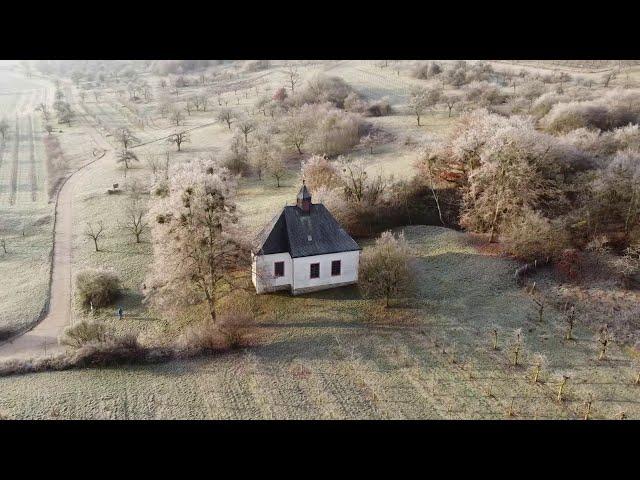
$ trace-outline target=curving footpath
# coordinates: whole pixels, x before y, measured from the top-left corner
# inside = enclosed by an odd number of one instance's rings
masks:
[[[104,158],[111,149],[107,141],[91,127],[89,133],[97,146],[104,151],[97,155],[94,150],[95,159],[85,164],[70,175],[62,186],[58,193],[56,204],[54,226],[54,237],[49,304],[48,312],[44,318],[34,327],[23,334],[0,345],[0,361],[15,359],[25,359],[43,356],[47,356],[64,351],[64,347],[58,345],[58,338],[63,329],[70,323],[71,315],[71,255],[73,243],[73,221],[72,200],[74,187],[77,180],[76,173],[85,169],[96,162]]]

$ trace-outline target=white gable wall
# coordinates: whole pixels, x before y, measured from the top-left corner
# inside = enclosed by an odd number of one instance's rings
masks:
[[[292,259],[289,253],[277,253],[279,254],[261,255],[252,255],[252,280],[257,292],[260,293],[290,288],[292,284]],[[274,272],[274,263],[280,261],[284,261],[284,277],[275,277]]]
[[[328,288],[345,284],[357,282],[360,251],[349,251],[322,255],[293,258],[293,293],[300,293],[303,291],[319,290],[323,288]],[[331,262],[334,260],[341,260],[341,274],[338,276],[331,276]],[[313,263],[320,263],[320,277],[314,279],[310,278],[310,265]]]

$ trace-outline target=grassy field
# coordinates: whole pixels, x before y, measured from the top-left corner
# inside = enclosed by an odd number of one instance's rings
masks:
[[[6,118],[11,125],[6,140],[0,147],[0,237],[6,240],[7,253],[0,251],[0,277],[2,281],[0,292],[0,338],[14,331],[25,328],[33,322],[43,309],[47,295],[52,239],[52,224],[53,206],[48,199],[44,148],[42,143],[43,125],[38,115],[34,113],[34,107],[48,95],[49,83],[38,79],[26,79],[21,75],[3,69],[0,73],[0,118]]]
[[[405,229],[414,249],[419,293],[387,311],[374,302],[363,299],[356,287],[294,297],[282,294],[259,296],[259,324],[252,346],[226,355],[153,365],[34,374],[0,379],[0,414],[12,418],[496,418],[581,418],[589,395],[593,393],[592,418],[617,418],[622,411],[630,418],[640,418],[639,387],[633,384],[639,367],[623,348],[613,345],[606,360],[597,361],[597,344],[590,329],[579,324],[573,341],[563,341],[565,325],[561,314],[549,306],[543,323],[537,322],[531,297],[512,280],[516,262],[480,251],[474,238],[453,230],[424,226]],[[74,123],[56,134],[72,168],[91,160],[96,135],[102,134],[117,150],[113,130],[127,125],[145,145],[134,148],[142,161],[125,172],[110,155],[77,173],[72,202],[74,231],[72,272],[88,267],[102,267],[114,270],[123,281],[124,294],[118,303],[125,309],[125,322],[115,319],[115,306],[98,311],[96,316],[119,331],[174,334],[176,320],[155,318],[142,303],[144,284],[152,253],[147,232],[139,245],[122,227],[125,209],[131,198],[127,188],[136,181],[148,186],[154,178],[144,161],[147,155],[161,155],[168,148],[164,139],[175,128],[157,112],[157,103],[164,93],[156,77],[146,74],[153,89],[153,102],[132,102],[116,87],[101,88],[98,102],[90,92],[82,102],[77,88],[67,84],[63,90],[79,115]],[[51,232],[51,206],[40,192],[45,188],[40,170],[43,156],[38,138],[42,127],[32,109],[41,94],[37,90],[2,97],[2,105],[11,120],[21,111],[18,148],[9,139],[0,164],[0,235],[6,235],[12,255],[0,255],[0,273],[6,288],[0,289],[0,325],[24,325],[37,315],[45,300]],[[356,149],[350,156],[364,160],[368,170],[410,179],[417,154],[415,145],[425,138],[446,134],[458,119],[441,110],[425,113],[420,128],[404,108],[410,88],[423,82],[410,77],[408,70],[381,68],[374,62],[340,62],[314,62],[299,68],[303,80],[319,72],[340,76],[369,99],[389,98],[395,111],[391,116],[366,119],[389,134],[392,139],[371,154]],[[237,201],[240,221],[254,233],[286,204],[291,204],[299,187],[300,158],[291,158],[279,189],[273,179],[249,175],[240,179]],[[170,154],[174,164],[199,155],[223,155],[233,135],[225,125],[211,124],[221,106],[213,95],[207,112],[194,112],[186,118],[184,128],[194,128],[182,151]],[[221,92],[222,105],[250,113],[257,97],[286,83],[282,64],[268,70],[244,74],[234,81],[212,86]],[[106,225],[98,253],[84,233],[87,222]],[[512,365],[514,329],[521,328],[525,341],[518,367]],[[545,354],[549,365],[542,369],[541,382],[531,382],[533,354]],[[13,152],[18,150],[19,180],[15,204],[10,206]],[[34,143],[37,201],[32,201],[30,143]],[[563,403],[555,400],[562,373],[569,376]],[[72,323],[87,317],[87,312],[74,305]],[[178,99],[196,92],[194,86],[179,90]],[[563,288],[551,277],[544,285],[550,290]],[[120,184],[121,194],[107,194],[114,183]],[[492,349],[494,328],[498,331],[498,349]]]
[[[420,293],[408,306],[391,307],[397,322],[386,321],[386,310],[369,300],[363,300],[355,287],[296,297],[273,295],[260,297],[260,320],[254,346],[222,356],[144,366],[35,374],[0,379],[0,412],[11,418],[310,418],[487,418],[581,418],[589,392],[593,393],[592,418],[616,418],[623,410],[629,418],[640,418],[638,387],[633,384],[637,370],[625,354],[614,346],[605,361],[596,361],[597,349],[589,333],[578,328],[575,341],[565,342],[561,316],[551,312],[541,325],[535,320],[528,295],[516,286],[511,276],[515,264],[510,260],[479,253],[468,235],[437,227],[409,227],[405,232],[415,249]],[[515,328],[522,328],[526,346],[518,367],[512,366],[512,353],[508,345]],[[549,361],[538,383],[531,382],[533,352],[545,353]],[[569,375],[563,402],[555,401],[561,372]],[[499,329],[498,350],[492,350],[492,328]]]

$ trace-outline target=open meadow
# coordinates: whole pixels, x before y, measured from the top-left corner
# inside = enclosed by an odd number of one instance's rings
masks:
[[[0,148],[0,238],[6,242],[6,254],[0,248],[0,341],[32,326],[47,315],[57,193],[66,180],[71,227],[70,281],[87,267],[112,271],[122,283],[118,300],[91,310],[80,302],[77,283],[72,282],[68,326],[88,321],[103,323],[115,335],[135,335],[141,344],[175,340],[202,314],[197,305],[180,314],[158,312],[145,301],[155,258],[150,226],[146,224],[137,240],[130,227],[132,208],[150,209],[179,167],[195,159],[215,159],[237,173],[237,222],[247,237],[252,237],[286,205],[293,205],[302,182],[301,169],[310,158],[324,157],[346,172],[349,165],[362,165],[363,178],[409,184],[426,170],[418,168],[426,148],[447,141],[448,156],[483,143],[470,135],[461,141],[455,136],[478,105],[504,116],[534,113],[543,94],[562,102],[568,91],[586,101],[598,97],[603,76],[619,67],[610,88],[637,88],[638,65],[492,61],[490,73],[469,84],[444,80],[444,73],[418,74],[421,62],[365,61],[275,61],[256,67],[257,62],[223,62],[186,74],[140,62],[111,72],[101,66],[83,77],[71,71],[47,71],[41,76],[27,76],[18,68],[0,72],[0,120],[5,117],[11,126]],[[613,282],[588,284],[563,275],[555,265],[541,267],[521,284],[513,273],[531,258],[512,253],[505,236],[490,244],[486,229],[477,233],[445,215],[449,228],[414,220],[438,217],[437,187],[428,169],[429,180],[415,183],[428,195],[412,221],[395,220],[393,232],[403,232],[411,250],[410,263],[415,289],[386,308],[356,285],[296,296],[283,292],[254,296],[255,324],[242,347],[186,359],[2,376],[0,380],[0,419],[579,419],[640,418],[640,363],[638,355],[638,292]],[[628,313],[630,334],[610,341],[603,356],[596,329],[621,309]],[[312,97],[314,80],[337,77],[335,89],[348,91],[355,106],[329,96],[297,106],[295,94]],[[70,122],[45,119],[37,105],[52,102],[55,95],[73,112]],[[441,99],[415,108],[416,89],[438,90]],[[578,320],[567,335],[567,302],[580,304]],[[536,95],[519,97],[526,74],[534,78]],[[365,251],[373,246],[378,233],[356,239]],[[581,78],[575,85],[555,78],[561,71]],[[304,138],[292,125],[314,122]],[[263,165],[254,153],[264,146],[270,161]],[[339,136],[353,127],[355,139]],[[175,135],[185,134],[184,144],[175,144]],[[130,144],[123,144],[122,130],[131,136]],[[101,230],[96,242],[86,232]],[[384,113],[369,114],[381,105]]]

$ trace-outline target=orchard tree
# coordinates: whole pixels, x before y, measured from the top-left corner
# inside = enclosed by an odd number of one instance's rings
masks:
[[[122,144],[123,149],[126,150],[130,147],[135,143],[139,143],[141,141],[126,127],[119,127],[115,132],[114,136],[117,141]]]
[[[178,152],[179,151],[181,151],[181,145],[184,143],[188,143],[190,142],[189,133],[185,131],[181,131],[183,132],[177,132],[168,137],[168,142],[176,144]]]
[[[248,144],[248,135],[256,130],[256,125],[254,121],[250,119],[243,119],[237,123],[237,127],[244,136],[245,144]]]
[[[291,90],[292,94],[295,93],[295,86],[299,84],[300,79],[300,75],[296,67],[291,64],[287,64],[285,70]]]
[[[125,173],[125,178],[130,167],[130,162],[135,161],[139,161],[138,157],[133,151],[129,150],[121,150],[117,155],[116,159],[116,163],[121,163],[124,165]]]
[[[437,104],[440,99],[441,94],[440,90],[435,88],[427,89],[417,87],[411,90],[409,98],[408,105],[409,111],[416,116],[418,126],[421,126],[420,122],[421,116],[428,108]]]
[[[229,130],[231,130],[231,125],[236,117],[236,115],[232,109],[224,108],[218,111],[217,120],[221,123],[225,123],[228,127]]]
[[[210,320],[215,325],[217,320],[217,304],[220,299],[242,287],[245,273],[249,267],[248,250],[237,240],[245,237],[237,228],[238,221],[235,204],[236,183],[235,176],[212,160],[198,159],[179,166],[170,173],[168,197],[156,200],[150,216],[154,221],[151,228],[154,256],[151,275],[147,282],[147,300],[160,312],[179,313],[181,309],[200,302],[206,303]]]
[[[268,159],[267,168],[268,173],[274,178],[276,179],[278,189],[281,185],[280,182],[283,177],[286,174],[287,170],[281,155],[272,153]]]
[[[306,109],[302,108],[295,112],[289,117],[283,119],[282,127],[283,135],[283,144],[290,148],[295,148],[300,155],[303,155],[302,147],[304,146],[311,135],[312,131],[313,121],[309,113],[307,113]]]
[[[138,200],[133,200],[126,210],[125,215],[125,221],[123,225],[123,228],[129,231],[135,238],[136,243],[140,243],[140,236],[147,230],[148,224],[145,218],[147,213]]]
[[[180,126],[184,119],[184,116],[181,110],[179,109],[174,105],[171,107],[170,118],[171,122],[175,124],[176,126]]]
[[[84,235],[89,238],[94,242],[95,250],[96,252],[100,252],[99,251],[98,241],[104,232],[104,227],[101,221],[94,225],[91,223],[87,223],[85,228]]]
[[[258,179],[262,181],[263,173],[267,170],[275,155],[279,153],[276,145],[271,143],[270,136],[265,133],[257,132],[253,143],[253,147],[249,152],[249,162],[258,175]]]
[[[35,111],[40,111],[42,114],[45,121],[48,121],[50,117],[50,113],[47,104],[44,102],[40,102],[35,109]]]
[[[9,129],[9,124],[6,118],[3,118],[0,122],[0,133],[2,136],[3,143],[5,141],[6,135]]]
[[[442,98],[443,103],[447,106],[448,110],[448,117],[451,117],[452,110],[455,105],[460,102],[460,96],[456,94],[452,93],[447,93],[449,94],[445,94]]]

